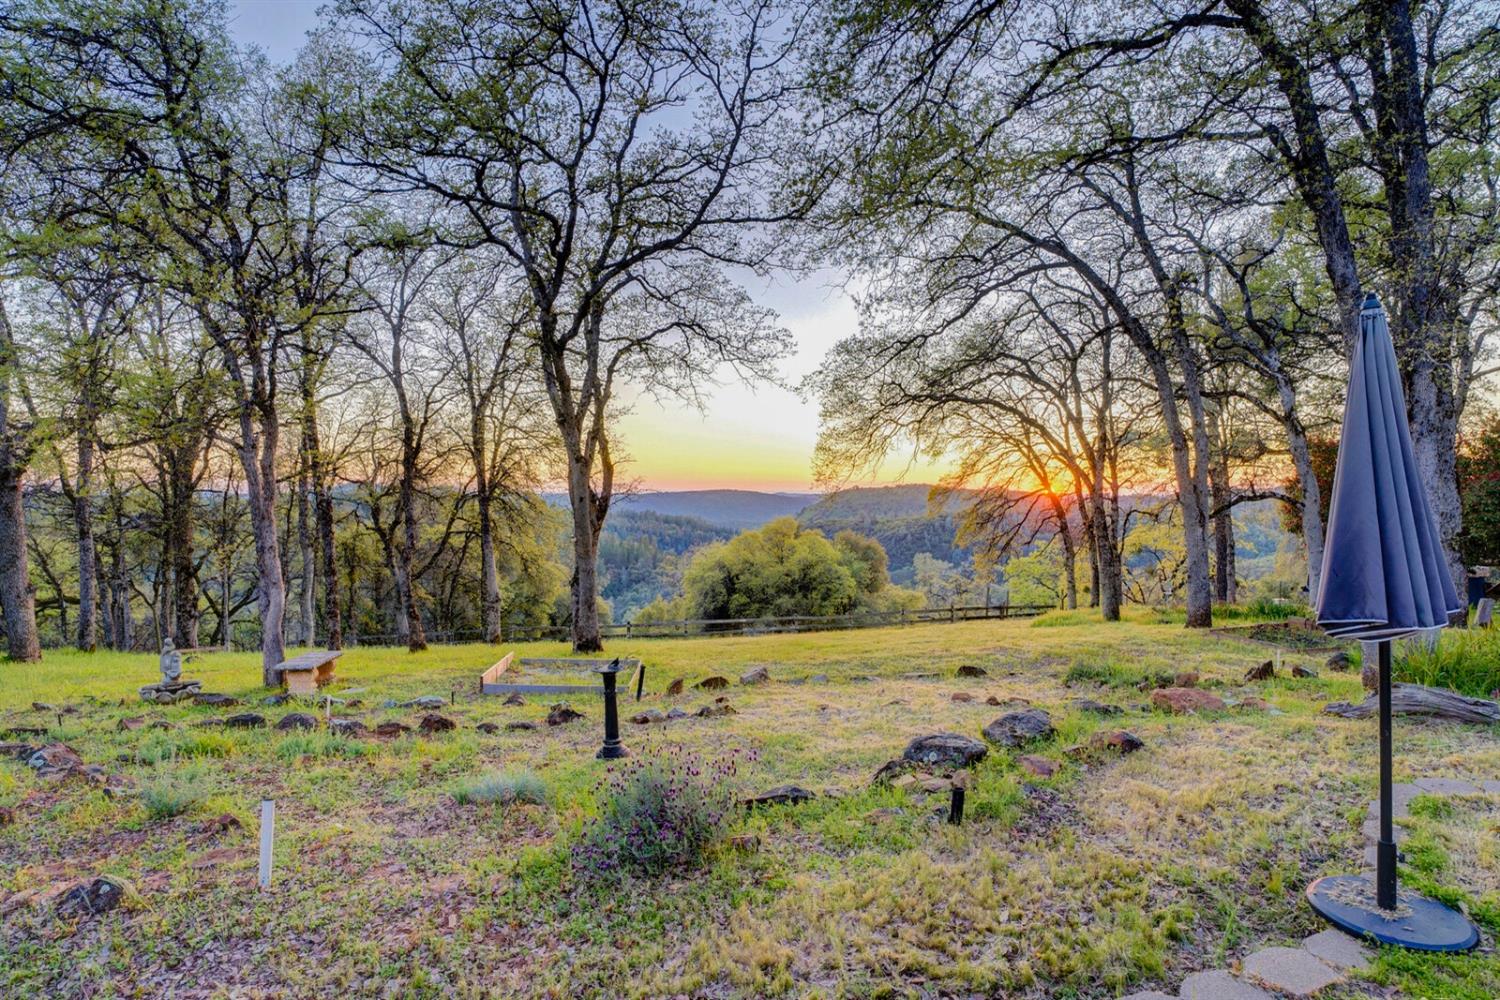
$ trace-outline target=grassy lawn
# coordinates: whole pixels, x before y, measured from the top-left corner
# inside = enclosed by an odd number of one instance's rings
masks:
[[[1318,678],[1240,683],[1265,648],[1184,630],[1146,614],[1113,626],[1076,612],[1037,619],[791,636],[614,642],[610,654],[640,655],[648,665],[646,706],[692,710],[714,699],[691,683],[767,665],[772,683],[723,691],[738,714],[623,728],[637,760],[676,745],[709,760],[740,750],[739,792],[795,782],[820,794],[811,803],[736,813],[730,833],[757,833],[759,845],[715,845],[701,865],[652,878],[598,879],[574,867],[571,848],[597,804],[601,707],[595,698],[572,699],[585,721],[507,732],[505,722],[542,720],[555,696],[534,696],[518,707],[475,694],[477,674],[498,656],[491,646],[350,650],[331,694],[362,702],[335,715],[415,725],[423,711],[380,706],[426,694],[450,699],[454,733],[361,739],[199,725],[226,709],[143,706],[135,690],[156,677],[154,656],[49,652],[41,665],[0,664],[0,726],[38,726],[141,792],[110,798],[83,778],[42,779],[10,755],[0,758],[0,803],[14,818],[0,830],[0,996],[759,997],[1111,997],[1153,985],[1174,994],[1183,976],[1322,929],[1300,895],[1312,877],[1361,869],[1361,823],[1375,790],[1376,725],[1321,716],[1322,703],[1361,698],[1357,673],[1329,674],[1318,657],[1286,657],[1319,669]],[[1500,797],[1413,802],[1403,877],[1466,908],[1486,932],[1480,952],[1447,960],[1385,952],[1370,973],[1325,995],[1489,998],[1500,994],[1493,936],[1500,928]],[[973,735],[1005,709],[984,700],[1025,699],[1051,712],[1059,736],[1026,750],[1062,764],[1052,778],[1032,778],[998,748],[975,770],[966,824],[953,828],[936,818],[947,797],[870,785],[875,770],[916,736],[944,730]],[[1396,777],[1500,778],[1500,746],[1491,730],[1398,719]],[[1151,710],[1136,681],[1190,669],[1222,697],[1262,696],[1272,707],[1177,717]],[[257,654],[203,656],[184,672],[275,721],[298,706],[262,707]],[[92,919],[59,918],[47,893],[97,873],[118,876],[130,889],[120,909]],[[497,770],[541,778],[545,804],[458,804],[460,785]],[[256,888],[257,801],[277,799],[276,881],[268,893]],[[1146,748],[1123,759],[1068,755],[1096,729],[1129,728]],[[1125,715],[1102,719],[1070,705],[1080,695],[1124,706]],[[532,644],[521,655],[563,655],[559,644]],[[955,678],[959,664],[984,666],[985,678]],[[166,722],[121,732],[124,716]],[[662,692],[678,676],[690,687],[674,700]],[[78,709],[59,718],[31,702]]]

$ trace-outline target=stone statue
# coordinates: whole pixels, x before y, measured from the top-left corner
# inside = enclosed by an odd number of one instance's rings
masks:
[[[182,658],[180,653],[176,651],[171,638],[165,638],[159,663],[163,685],[175,684],[181,678],[182,666]]]

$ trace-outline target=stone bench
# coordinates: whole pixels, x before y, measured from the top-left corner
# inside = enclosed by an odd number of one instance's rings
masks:
[[[292,695],[314,695],[317,689],[335,680],[335,663],[342,653],[339,649],[305,653],[278,664],[277,669],[282,686]]]

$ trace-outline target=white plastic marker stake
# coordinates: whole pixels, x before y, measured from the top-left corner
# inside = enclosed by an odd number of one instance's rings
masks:
[[[259,885],[262,890],[269,889],[271,878],[272,855],[274,835],[274,800],[261,800],[259,880]]]

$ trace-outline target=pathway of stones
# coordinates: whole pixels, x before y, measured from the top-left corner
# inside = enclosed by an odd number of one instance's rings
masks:
[[[1279,995],[1307,999],[1344,980],[1347,972],[1367,969],[1374,952],[1355,938],[1332,928],[1304,938],[1299,947],[1266,947],[1244,958],[1238,976],[1226,969],[1210,970],[1190,974],[1183,982],[1177,997],[1155,990],[1140,991],[1122,1000],[1273,1000]],[[1393,819],[1408,817],[1410,802],[1418,795],[1500,795],[1500,781],[1487,781],[1477,784],[1462,779],[1426,778],[1393,786]],[[1374,842],[1378,838],[1379,800],[1369,804],[1369,817],[1362,829],[1370,843],[1365,852],[1366,863],[1374,864]]]

